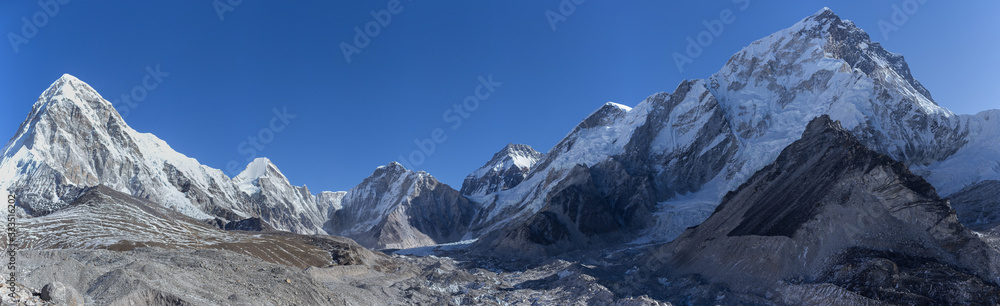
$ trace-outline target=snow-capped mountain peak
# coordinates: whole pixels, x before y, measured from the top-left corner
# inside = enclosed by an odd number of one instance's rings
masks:
[[[683,81],[673,93],[661,93],[651,96],[631,110],[608,103],[591,114],[546,154],[522,183],[485,201],[475,228],[504,231],[544,228],[553,212],[579,216],[574,207],[590,202],[586,208],[597,212],[606,207],[621,208],[601,231],[625,225],[628,231],[646,230],[640,241],[671,240],[688,226],[696,225],[710,215],[726,193],[738,187],[754,173],[774,161],[783,148],[800,138],[810,119],[828,114],[868,147],[905,164],[931,182],[943,196],[957,190],[951,183],[967,184],[1000,177],[1000,167],[983,167],[980,161],[999,160],[998,150],[975,146],[1000,142],[980,130],[992,125],[975,116],[957,116],[935,103],[926,89],[912,75],[902,56],[888,52],[852,22],[842,19],[826,8],[783,30],[756,41],[736,54],[716,73],[704,80]],[[559,220],[569,231],[587,232],[593,223]],[[976,160],[976,164],[953,162],[959,157]],[[580,246],[591,242],[579,239]]]
[[[395,173],[405,172],[410,170],[406,169],[401,163],[394,161],[393,161],[388,164],[376,167],[377,170],[387,171]]]
[[[83,98],[94,97],[101,98],[100,94],[88,84],[69,74],[63,74],[60,78],[55,81],[44,91],[36,102],[36,105],[53,102],[81,102],[81,99],[75,99],[71,98]],[[106,100],[94,99],[82,99],[88,102],[107,102]],[[70,99],[53,99],[58,96],[65,96]],[[110,106],[112,103],[97,103],[97,104]]]
[[[614,102],[608,102],[604,105],[606,106],[610,106],[619,108],[627,112],[632,110],[632,107]]]
[[[30,147],[34,144],[31,136],[35,134],[35,127],[41,123],[49,128],[70,128],[84,122],[88,125],[95,125],[104,123],[122,125],[122,120],[113,109],[111,103],[104,99],[89,85],[68,74],[64,74],[47,88],[37,99],[27,117],[22,123],[17,132],[6,145],[3,152],[3,158],[15,153],[17,148],[23,145]]]
[[[18,214],[41,216],[63,209],[87,188],[100,185],[143,199],[149,200],[194,218],[235,220],[258,216],[277,229],[309,234],[321,233],[330,208],[336,208],[336,197],[330,196],[320,206],[305,187],[291,186],[283,174],[266,158],[255,160],[235,179],[228,177],[220,170],[201,165],[198,161],[173,150],[166,142],[149,133],[139,133],[128,126],[110,103],[85,82],[67,74],[62,76],[43,92],[13,138],[6,144],[0,157],[0,189],[18,194]]]
[[[255,159],[246,166],[245,170],[232,179],[238,182],[249,182],[265,176],[273,176],[282,180],[287,180],[285,176],[280,171],[267,157],[260,157]]]
[[[462,194],[469,196],[483,196],[514,187],[526,178],[533,166],[544,156],[527,145],[511,143],[495,154],[490,161],[466,177],[461,190]]]

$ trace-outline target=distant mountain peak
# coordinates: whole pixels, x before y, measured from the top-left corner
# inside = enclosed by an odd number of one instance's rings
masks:
[[[285,176],[280,171],[267,157],[258,157],[248,164],[244,171],[243,171],[233,179],[238,182],[243,182],[250,181],[267,176],[274,176],[284,180]]]
[[[633,108],[619,103],[613,102],[608,102],[604,105],[607,106],[616,107],[627,112],[631,110]]]
[[[833,12],[833,10],[828,7],[823,7],[823,8],[819,10],[815,13],[809,17],[816,20],[831,19],[835,18],[839,19],[839,16]]]
[[[494,154],[493,160],[504,159],[502,158],[518,155],[540,156],[541,154],[528,145],[523,144],[519,144],[509,143],[500,151]]]
[[[510,143],[498,152],[494,154],[491,160],[466,177],[460,192],[465,195],[485,195],[512,188],[525,179],[533,166],[542,158],[543,154],[526,145]]]
[[[610,102],[603,105],[591,114],[579,124],[577,128],[583,129],[608,125],[623,117],[627,113],[632,110],[631,108],[617,103]]]
[[[750,68],[769,63],[782,65],[772,69],[784,69],[808,62],[811,66],[816,59],[813,55],[819,55],[823,58],[844,60],[849,66],[844,69],[858,69],[877,82],[896,83],[896,77],[926,99],[930,105],[921,105],[929,113],[949,111],[937,107],[929,91],[920,84],[912,75],[902,55],[887,51],[877,42],[873,42],[869,34],[849,20],[842,19],[829,8],[824,8],[812,15],[801,20],[792,26],[772,34],[754,42],[733,56],[721,71],[737,71],[751,63]]]
[[[402,164],[396,161],[393,161],[386,165],[380,166],[379,166],[375,169],[383,169],[397,171],[409,171]]]

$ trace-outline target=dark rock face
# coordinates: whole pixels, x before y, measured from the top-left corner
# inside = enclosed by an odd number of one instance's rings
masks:
[[[965,188],[950,197],[951,206],[955,209],[959,221],[966,226],[975,230],[986,231],[996,229],[1000,224],[1000,181],[989,180],[981,182]]]
[[[546,205],[537,213],[521,222],[512,224],[505,229],[492,232],[481,238],[478,246],[491,255],[532,260],[539,260],[573,250],[599,248],[625,242],[650,225],[655,204],[648,177],[632,177],[617,161],[608,161],[590,168],[580,165],[568,170],[564,179],[559,181],[545,201]]]
[[[837,123],[824,116],[810,122],[802,137],[783,150],[776,161],[755,174],[737,190],[729,193],[708,220],[651,253],[647,263],[657,275],[693,275],[709,283],[722,284],[733,291],[765,296],[779,293],[781,287],[832,284],[847,291],[837,293],[877,301],[908,301],[916,303],[996,303],[1000,271],[1000,253],[959,223],[954,212],[929,184],[908,171],[904,165],[869,149]]]
[[[926,258],[910,256],[896,252],[865,249],[848,249],[836,259],[835,264],[825,273],[821,279],[875,300],[886,301],[901,305],[960,304],[977,304],[991,305],[1000,303],[1000,287],[966,271],[933,258]]]
[[[251,217],[243,220],[235,221],[225,224],[223,229],[228,230],[253,231],[273,231],[274,229],[260,218],[255,217]]]
[[[798,173],[786,173],[776,168],[769,172],[767,179],[770,183],[767,188],[757,191],[758,203],[746,211],[741,222],[727,236],[782,236],[791,237],[804,224],[815,217],[821,208],[818,204],[831,192],[833,186],[859,171],[869,167],[884,166],[890,167],[901,174],[899,178],[901,184],[923,197],[936,198],[936,193],[932,186],[903,168],[885,155],[865,154],[868,149],[859,143],[843,129],[828,122],[829,118],[824,117],[811,122],[801,140],[796,143],[795,150],[807,148],[830,148],[820,156],[815,156],[813,150],[791,151],[795,153],[782,155],[774,163],[787,165],[791,168],[808,168],[815,174],[808,180],[791,180],[785,178]]]

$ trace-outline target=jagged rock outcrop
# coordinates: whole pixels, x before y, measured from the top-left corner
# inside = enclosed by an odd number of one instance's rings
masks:
[[[467,233],[469,225],[476,212],[476,205],[448,185],[441,183],[425,172],[414,172],[406,169],[399,163],[393,162],[388,165],[379,167],[359,185],[346,192],[341,203],[343,208],[334,213],[326,228],[329,233],[350,237],[367,247],[379,249],[407,248],[459,241]]]
[[[779,295],[775,288],[793,284],[833,284],[864,298],[885,301],[911,303],[1000,303],[1000,253],[958,222],[956,215],[946,201],[938,197],[934,187],[908,170],[905,165],[870,149],[840,125],[824,115],[810,122],[801,138],[784,149],[774,162],[756,173],[737,190],[726,195],[725,200],[705,222],[684,232],[680,237],[652,252],[647,263],[650,277],[657,274],[681,276],[691,274],[707,282],[721,284],[730,290],[765,296]]]

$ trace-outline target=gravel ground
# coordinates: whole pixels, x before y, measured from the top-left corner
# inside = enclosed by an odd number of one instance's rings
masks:
[[[107,305],[557,305],[664,305],[644,296],[620,299],[590,275],[582,265],[560,260],[552,260],[529,270],[509,271],[468,268],[473,264],[444,257],[431,256],[377,255],[378,259],[363,264],[323,267],[299,268],[270,263],[229,250],[168,250],[156,248],[139,248],[129,251],[87,250],[25,250],[18,255],[23,295],[32,297],[28,305],[42,304],[38,296],[42,287],[53,282],[59,282],[79,292],[88,304]]]

